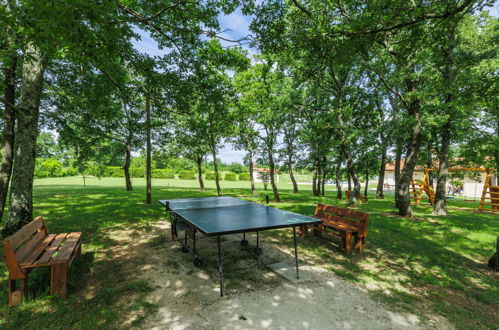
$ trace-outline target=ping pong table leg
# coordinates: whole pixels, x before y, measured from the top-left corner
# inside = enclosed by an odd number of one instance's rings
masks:
[[[220,290],[220,296],[223,297],[223,263],[221,251],[221,243],[220,236],[217,236],[218,254],[218,260],[219,272]]]
[[[296,226],[293,226],[293,237],[294,241],[295,257],[296,271],[297,279],[299,279],[299,273],[298,256],[297,249],[296,232]]]

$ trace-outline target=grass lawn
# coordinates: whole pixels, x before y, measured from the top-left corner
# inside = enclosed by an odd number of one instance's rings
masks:
[[[407,310],[420,316],[422,320],[438,315],[445,317],[457,328],[497,328],[499,321],[499,290],[497,274],[486,268],[487,259],[493,254],[499,226],[498,214],[481,213],[475,212],[478,202],[466,202],[456,199],[449,200],[449,217],[432,216],[430,207],[426,205],[415,207],[416,219],[402,219],[394,214],[393,195],[388,195],[385,200],[375,200],[371,191],[369,203],[360,205],[359,209],[371,214],[365,254],[346,257],[339,251],[332,240],[310,236],[300,239],[300,252],[319,265],[333,271],[339,276],[368,290],[373,297],[387,303],[395,309]],[[113,249],[118,243],[110,239],[109,232],[121,228],[147,228],[148,222],[166,219],[165,211],[155,202],[151,205],[144,205],[145,180],[134,179],[134,192],[125,192],[122,178],[87,179],[86,188],[81,178],[40,179],[35,182],[35,215],[44,215],[50,232],[83,231],[83,255],[72,266],[70,272],[70,293],[66,301],[48,296],[49,270],[45,268],[35,269],[30,276],[31,297],[27,302],[14,308],[7,308],[7,272],[2,249],[0,260],[0,328],[123,328],[123,318],[130,313],[138,315],[131,326],[139,326],[144,318],[156,311],[158,307],[143,300],[154,288],[133,276],[135,271],[121,259],[114,258]],[[302,185],[300,194],[292,194],[290,183],[279,183],[283,202],[272,206],[311,216],[317,203],[321,202],[342,206],[345,202],[334,199],[335,193],[329,190],[324,197],[312,197],[309,185]],[[153,200],[215,195],[214,181],[207,181],[208,191],[199,193],[196,181],[154,179],[153,184]],[[247,182],[222,182],[223,194],[260,202],[264,200],[262,190],[257,198],[250,196]],[[266,231],[265,237],[290,248],[292,243],[289,230]]]

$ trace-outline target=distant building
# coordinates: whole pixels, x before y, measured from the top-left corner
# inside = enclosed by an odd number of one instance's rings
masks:
[[[253,166],[253,177],[255,182],[263,182],[262,180],[262,176],[266,174],[268,174],[269,176],[269,181],[267,182],[270,182],[270,170],[269,168],[259,168],[255,166]],[[276,183],[279,183],[279,177],[278,170],[275,170],[275,177]]]

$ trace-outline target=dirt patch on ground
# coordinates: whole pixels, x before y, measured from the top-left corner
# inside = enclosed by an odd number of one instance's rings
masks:
[[[139,326],[144,329],[323,329],[339,328],[372,329],[419,328],[423,327],[453,328],[439,317],[431,324],[424,324],[418,316],[396,311],[384,304],[371,299],[368,292],[353,284],[348,283],[323,268],[314,266],[305,253],[300,254],[301,269],[310,280],[293,284],[265,266],[282,261],[293,266],[295,257],[287,249],[262,237],[261,246],[264,254],[257,258],[251,252],[256,237],[249,234],[250,248],[240,247],[240,236],[233,235],[225,236],[222,243],[225,278],[225,297],[219,295],[216,241],[210,238],[198,239],[198,251],[205,265],[201,268],[194,267],[191,254],[181,252],[179,241],[172,241],[169,234],[169,223],[159,222],[132,230],[114,230],[107,235],[117,243],[113,248],[113,258],[127,258],[127,272],[146,282],[155,289],[147,295],[146,301],[157,306],[156,312],[147,316]],[[123,326],[132,326],[134,321],[141,317],[139,312],[129,314]]]

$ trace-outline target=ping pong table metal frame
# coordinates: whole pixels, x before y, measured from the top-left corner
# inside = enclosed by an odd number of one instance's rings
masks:
[[[270,227],[256,228],[245,230],[239,230],[224,232],[220,234],[209,234],[196,226],[188,220],[183,218],[176,213],[166,205],[166,211],[169,215],[172,228],[171,227],[173,240],[178,237],[177,226],[178,222],[181,221],[188,226],[192,236],[193,242],[192,249],[188,245],[188,230],[184,230],[185,232],[181,250],[186,253],[190,251],[193,256],[193,262],[195,266],[199,268],[203,265],[202,259],[196,254],[196,233],[199,232],[209,237],[217,236],[218,262],[219,279],[220,289],[220,295],[222,298],[224,294],[223,277],[223,258],[221,248],[221,241],[220,237],[226,235],[242,233],[244,237],[240,244],[244,247],[248,246],[248,242],[246,239],[246,233],[252,232],[256,232],[256,241],[257,245],[254,249],[254,255],[259,256],[262,252],[259,246],[259,231],[293,227],[293,236],[296,276],[299,280],[299,265],[297,244],[296,229],[300,224],[274,226]],[[314,223],[306,223],[310,225]],[[321,222],[319,219],[317,223]]]

